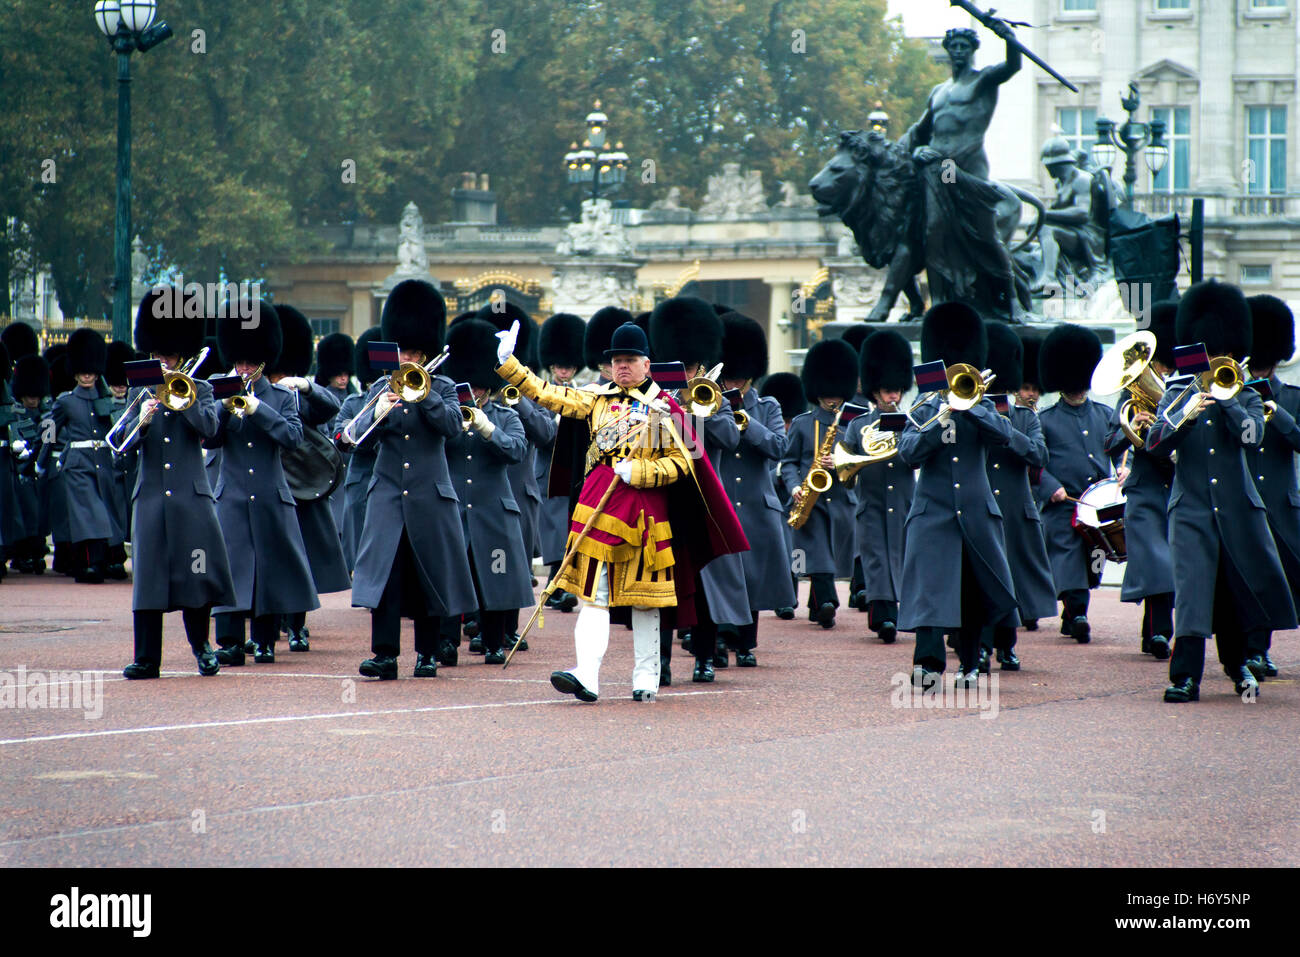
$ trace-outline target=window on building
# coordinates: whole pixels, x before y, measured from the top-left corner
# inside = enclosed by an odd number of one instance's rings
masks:
[[[1242,283],[1255,285],[1272,283],[1272,272],[1271,265],[1267,264],[1260,265],[1256,264],[1242,264],[1240,268],[1240,278]]]
[[[1057,112],[1057,122],[1062,131],[1061,135],[1069,142],[1072,149],[1090,150],[1092,145],[1096,140],[1096,108],[1059,108]]]
[[[1247,108],[1247,163],[1245,171],[1246,191],[1250,194],[1276,194],[1286,192],[1286,107],[1263,106]]]
[[[1156,0],[1156,10],[1185,10],[1190,9],[1190,0]]]
[[[323,337],[340,331],[340,319],[318,318],[309,319],[314,338],[318,339]]]
[[[1185,107],[1152,108],[1151,119],[1162,119],[1165,123],[1165,140],[1169,147],[1169,158],[1161,173],[1153,175],[1152,186],[1153,192],[1177,192],[1189,189],[1190,171],[1190,109]]]
[[[1064,12],[1096,12],[1096,0],[1062,0],[1062,8]]]
[[[1287,0],[1251,0],[1251,9],[1265,9],[1285,7]]]

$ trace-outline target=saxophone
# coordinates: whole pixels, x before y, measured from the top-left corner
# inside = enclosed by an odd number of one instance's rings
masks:
[[[799,529],[805,524],[819,496],[830,488],[833,480],[832,473],[818,464],[822,457],[832,454],[837,436],[840,418],[843,411],[842,404],[815,455],[812,466],[800,487],[803,496],[796,496],[787,524],[794,529]]]

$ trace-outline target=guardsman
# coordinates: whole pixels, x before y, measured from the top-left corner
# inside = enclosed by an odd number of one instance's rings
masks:
[[[1006,553],[1002,513],[988,479],[987,452],[1010,444],[1012,427],[987,395],[967,410],[950,410],[946,393],[932,393],[912,409],[898,445],[901,461],[921,471],[906,525],[899,630],[916,632],[913,683],[924,690],[934,689],[945,667],[944,632],[956,632],[960,664],[957,682],[971,688],[977,683],[980,637],[984,627],[1016,627],[1018,606]],[[965,362],[983,371],[988,358],[988,341],[981,316],[963,302],[948,302],[930,308],[922,322],[921,355],[923,363],[942,361],[947,366]]]
[[[1011,426],[1010,442],[1004,447],[994,446],[987,452],[987,474],[1002,515],[1006,550],[1019,610],[1018,624],[1052,616],[1056,611],[1056,594],[1047,553],[1040,512],[1034,498],[1030,476],[1045,466],[1048,454],[1037,412],[1014,402],[1023,387],[1023,345],[1020,337],[1009,325],[995,322],[986,324],[989,345],[988,368],[997,376],[991,388],[1008,394],[1005,414]],[[1020,660],[1015,651],[1017,630],[1014,624],[986,628],[981,637],[981,672],[989,671],[988,655],[995,654],[1002,670],[1020,671]]]
[[[1296,484],[1295,453],[1300,450],[1300,430],[1295,423],[1300,413],[1300,388],[1281,382],[1275,368],[1292,357],[1295,346],[1294,321],[1291,309],[1282,300],[1270,295],[1258,295],[1248,298],[1252,316],[1253,338],[1249,367],[1253,377],[1267,380],[1272,397],[1262,445],[1246,451],[1247,464],[1261,499],[1265,503],[1270,529],[1295,602],[1300,603],[1300,489]],[[1278,670],[1270,655],[1271,631],[1260,627],[1246,633],[1247,666],[1259,681],[1278,676]]]
[[[726,391],[738,390],[744,415],[737,448],[721,456],[717,475],[732,502],[746,537],[752,543],[783,542],[787,511],[782,505],[773,486],[774,466],[781,461],[788,441],[780,404],[776,399],[760,397],[753,384],[767,373],[768,351],[764,330],[756,320],[735,312],[722,315],[724,364],[720,383]],[[794,607],[796,598],[786,551],[771,547],[752,547],[741,554],[752,623],[739,626],[735,640],[737,667],[755,667],[759,611]],[[727,402],[718,415],[738,417]]]
[[[913,471],[895,455],[862,467],[851,482],[857,501],[857,550],[863,577],[861,605],[868,613],[868,626],[887,644],[895,642],[904,550],[904,524],[911,505],[915,484]],[[854,455],[864,455],[863,437],[869,427],[877,427],[882,414],[898,412],[903,395],[913,387],[913,360],[912,344],[894,330],[877,330],[863,341],[859,356],[860,383],[873,411],[850,422],[842,444]]]
[[[39,532],[42,541],[49,539],[52,544],[52,568],[56,573],[70,576],[78,574],[78,565],[70,538],[66,489],[61,466],[67,452],[66,441],[57,437],[52,415],[53,402],[60,396],[76,388],[76,381],[68,369],[66,343],[52,345],[41,353],[49,368],[50,387],[49,400],[43,404],[41,458],[36,465],[40,517]]]
[[[227,304],[226,315],[217,319],[217,341],[224,365],[245,380],[244,410],[229,398],[222,401],[217,434],[204,444],[221,450],[220,471],[215,494],[218,516],[226,541],[235,589],[235,601],[213,608],[217,618],[218,661],[223,665],[242,666],[245,662],[245,621],[251,619],[249,629],[256,663],[272,663],[282,615],[320,607],[291,494],[282,465],[281,452],[296,448],[302,441],[302,423],[298,410],[298,392],[269,382],[262,372],[277,363],[284,343],[278,312],[267,302],[247,301]]]
[[[1111,418],[1105,447],[1110,456],[1122,455],[1120,475],[1125,498],[1124,516],[1127,557],[1120,597],[1122,601],[1143,603],[1141,650],[1159,660],[1168,660],[1174,625],[1174,575],[1168,537],[1168,504],[1175,469],[1169,457],[1150,454],[1144,445],[1135,450],[1118,422],[1122,399]],[[1153,304],[1149,331],[1157,338],[1150,369],[1163,380],[1172,373],[1175,362],[1177,300]],[[1139,410],[1133,414],[1133,427],[1145,430],[1154,422],[1154,414]]]
[[[529,446],[518,412],[497,399],[504,384],[496,373],[494,357],[499,329],[493,322],[472,318],[451,324],[446,341],[452,351],[444,369],[449,378],[470,385],[474,402],[463,406],[471,416],[460,433],[445,443],[451,479],[459,500],[461,520],[476,597],[479,628],[487,664],[505,664],[507,645],[513,641],[510,619],[523,607],[532,605],[531,560],[523,530],[522,511],[509,481],[508,468],[524,460]],[[455,650],[445,646],[458,640],[456,618],[444,618],[442,625],[441,657],[454,664]]]
[[[539,443],[535,466],[537,487],[546,497],[539,508],[538,533],[540,557],[549,570],[548,582],[558,572],[564,553],[569,523],[569,494],[549,494],[552,464],[560,416],[547,410],[555,426],[549,442]],[[552,384],[559,386],[572,386],[576,376],[584,364],[584,339],[587,329],[586,323],[578,316],[566,313],[554,314],[542,324],[539,334],[539,359],[543,377]],[[547,600],[547,608],[570,613],[578,604],[577,596],[558,588]]]
[[[1169,503],[1169,540],[1174,562],[1175,600],[1175,639],[1170,662],[1170,684],[1163,696],[1167,703],[1198,701],[1207,638],[1214,633],[1220,662],[1238,694],[1252,701],[1259,692],[1258,681],[1246,666],[1245,635],[1253,630],[1290,630],[1298,625],[1292,596],[1268,523],[1266,508],[1249,471],[1245,452],[1265,441],[1264,402],[1256,390],[1245,388],[1217,401],[1205,392],[1187,400],[1177,388],[1166,390],[1147,438],[1148,450],[1164,456],[1178,452]],[[1239,288],[1212,280],[1192,285],[1179,301],[1175,329],[1180,347],[1202,343],[1211,358],[1229,355],[1241,363],[1252,350],[1251,310]],[[1194,403],[1184,423],[1179,410],[1187,401]]]
[[[106,368],[104,379],[112,395],[112,421],[116,422],[125,411],[128,403],[128,386],[124,364],[136,359],[136,353],[129,343],[114,341],[108,344]],[[132,526],[131,505],[137,466],[137,451],[129,451],[124,455],[114,455],[114,479],[115,491],[113,502],[117,522],[128,536]],[[109,547],[106,577],[121,580],[126,578],[125,563],[127,558],[124,543]]]
[[[405,401],[381,379],[368,390],[367,401],[376,400],[351,426],[359,440],[379,418],[379,422],[359,448],[377,448],[352,586],[352,605],[371,609],[371,658],[360,663],[360,674],[389,681],[397,678],[401,618],[413,618],[416,659],[414,677],[435,677],[441,620],[474,611],[476,603],[456,491],[449,474],[445,443],[462,434],[462,419],[454,381],[435,371],[427,394],[419,401]],[[397,343],[401,361],[427,365],[442,351],[446,332],[446,306],[441,294],[426,280],[406,280],[396,285],[385,304],[381,319],[382,341]]]
[[[170,411],[149,395],[140,402],[122,426],[121,437],[127,439],[137,423],[144,422],[124,450],[137,453],[136,482],[132,489],[133,517],[131,539],[137,567],[133,579],[134,660],[122,672],[127,679],[158,678],[161,663],[164,613],[180,610],[187,637],[201,676],[217,675],[220,666],[208,640],[212,606],[234,604],[235,595],[226,546],[204,465],[202,442],[215,436],[219,427],[219,411],[210,383],[193,377],[195,401],[184,411]],[[205,337],[202,319],[154,316],[154,303],[172,296],[171,290],[154,288],[145,295],[137,311],[134,334],[137,348],[161,362],[164,369],[172,372],[201,351]],[[130,401],[152,389],[136,389]]]
[[[764,381],[760,391],[762,396],[776,399],[781,409],[783,424],[788,440],[789,430],[793,420],[807,411],[807,402],[800,377],[793,373],[783,372],[769,375]],[[772,466],[772,482],[782,509],[788,515],[792,505],[791,493],[781,475],[781,467],[779,461]],[[786,521],[782,526],[786,557],[793,554],[793,530]],[[795,612],[794,604],[776,609],[777,617],[783,620],[793,620]],[[791,572],[792,591],[797,594],[798,576]]]
[[[316,345],[316,369],[313,380],[339,400],[341,415],[343,405],[350,396],[359,394],[352,377],[356,374],[356,348],[351,336],[341,333],[333,333],[323,337]],[[355,562],[355,542],[357,531],[352,526],[352,512],[347,508],[346,484],[341,481],[329,498],[331,513],[338,529],[346,566],[350,570]],[[331,422],[320,427],[323,434],[332,439],[337,431],[338,415]]]
[[[1050,458],[1036,488],[1056,592],[1062,603],[1060,633],[1082,644],[1090,641],[1091,629],[1087,616],[1091,589],[1098,587],[1104,562],[1074,529],[1075,504],[1067,499],[1078,499],[1089,486],[1111,475],[1111,463],[1104,444],[1114,408],[1092,400],[1088,393],[1093,373],[1102,356],[1102,345],[1094,331],[1063,322],[1046,336],[1040,350],[1041,386],[1044,392],[1060,392],[1060,401],[1038,415]]]
[[[851,577],[854,559],[856,499],[833,473],[829,445],[826,454],[817,459],[840,406],[857,393],[858,356],[843,339],[827,339],[814,344],[808,351],[801,374],[804,393],[815,409],[796,417],[790,425],[788,447],[781,461],[781,475],[796,504],[803,496],[802,484],[815,464],[831,473],[830,488],[818,496],[804,525],[794,530],[791,569],[797,575],[810,577],[809,618],[827,629],[833,628],[839,603],[834,580]]]
[[[12,383],[16,417],[6,430],[9,440],[6,452],[14,470],[16,504],[12,525],[12,538],[6,538],[11,568],[15,571],[42,574],[46,571],[46,552],[45,539],[41,532],[40,496],[36,466],[41,456],[43,441],[47,431],[41,426],[48,407],[50,380],[48,365],[42,356],[34,351],[21,357],[15,362]]]
[[[380,373],[372,367],[369,358],[370,343],[382,340],[380,326],[373,326],[359,336],[354,351],[354,364],[361,391],[350,395],[344,401],[332,426],[333,436],[336,446],[346,457],[346,473],[343,485],[345,496],[347,517],[344,524],[348,531],[349,542],[345,548],[345,554],[350,555],[349,568],[354,569],[364,521],[368,488],[375,460],[375,446],[358,447],[345,440],[345,428],[365,405],[366,395],[380,377]]]
[[[340,410],[341,401],[334,391],[308,378],[313,358],[312,328],[307,317],[293,306],[284,304],[275,307],[282,327],[282,348],[278,360],[268,364],[264,374],[269,381],[295,393],[298,412],[304,431],[303,445],[281,454],[296,457],[307,443],[321,440],[307,437],[306,430],[313,430],[328,441],[328,429]],[[350,572],[329,498],[295,498],[295,512],[317,595],[345,591],[351,588]],[[310,651],[305,609],[285,614],[284,621],[290,652]]]
[[[18,419],[18,408],[8,387],[13,371],[7,347],[0,339],[0,582],[7,574],[6,566],[11,557],[12,548],[20,537],[17,526],[17,472],[11,451],[11,427]]]
[[[849,587],[849,605],[864,613],[869,613],[869,605],[866,596],[862,556],[860,550],[855,550],[853,572]],[[871,325],[864,322],[858,322],[844,330],[840,336],[854,351],[860,357],[863,344],[873,330]],[[857,407],[868,409],[872,407],[871,400],[859,378],[858,389],[850,401]],[[856,498],[856,482],[849,482],[853,489]],[[859,500],[859,512],[862,504]]]
[[[100,583],[105,580],[110,546],[121,545],[125,537],[125,530],[120,523],[122,516],[114,509],[115,485],[113,455],[104,439],[112,425],[112,398],[101,391],[100,380],[106,368],[107,346],[101,334],[89,328],[80,328],[69,337],[67,354],[69,370],[75,378],[76,388],[57,397],[50,413],[57,431],[56,440],[66,445],[60,472],[66,496],[66,518],[73,556],[75,581],[83,583]]]

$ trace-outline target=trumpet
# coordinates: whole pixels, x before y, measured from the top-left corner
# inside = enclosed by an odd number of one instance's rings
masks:
[[[196,387],[190,374],[202,364],[210,350],[205,346],[199,354],[182,364],[177,370],[164,372],[164,381],[156,387],[153,397],[169,411],[181,412],[191,407],[197,399]],[[114,443],[113,437],[132,417],[133,410],[148,393],[142,390],[127,407],[107,435],[105,441],[114,452],[121,453],[131,442],[143,426],[149,421],[149,417],[141,417],[119,445]]]
[[[939,411],[922,425],[917,426],[918,430],[923,430],[936,421],[948,411],[965,411],[971,409],[981,401],[988,388],[996,378],[995,374],[989,369],[981,371],[966,363],[958,363],[945,368],[949,388],[943,390],[945,400],[941,405]]]
[[[475,411],[482,409],[491,393],[485,391],[481,397],[475,400],[472,406],[461,405],[459,408],[462,416],[462,427],[465,432],[469,432],[473,420]]]
[[[690,379],[679,394],[679,400],[689,413],[701,418],[707,417],[717,413],[722,407],[722,391],[716,380],[724,365],[720,363],[704,374]]]
[[[1132,421],[1138,411],[1154,414],[1164,394],[1164,387],[1158,375],[1149,367],[1157,345],[1155,336],[1148,331],[1139,331],[1123,339],[1108,352],[1094,372],[1091,383],[1092,392],[1105,395],[1127,389],[1129,396],[1119,409],[1119,425],[1133,447],[1144,447],[1149,425],[1135,426]]]
[[[377,392],[343,430],[343,438],[352,445],[359,445],[366,439],[386,416],[392,407],[374,416],[371,426],[359,437],[355,436],[353,430],[356,422],[368,411],[374,407],[383,396],[389,392],[399,394],[401,402],[420,403],[428,396],[432,386],[432,375],[449,357],[451,347],[445,346],[440,354],[422,366],[413,362],[403,362],[395,372],[381,380],[386,387]]]
[[[1207,396],[1218,401],[1225,401],[1236,396],[1246,384],[1245,368],[1248,358],[1239,363],[1230,355],[1211,357],[1210,368],[1182,390],[1171,402],[1163,414],[1166,423],[1176,430],[1197,416],[1203,408],[1203,398]],[[1181,404],[1177,422],[1170,417],[1170,410]]]
[[[750,421],[750,416],[742,409],[733,410],[733,416],[738,429],[742,433],[747,429]]]
[[[259,377],[264,369],[265,363],[261,363],[257,368],[247,375],[241,377],[244,386],[245,392],[226,399],[223,404],[234,414],[242,418],[248,414],[250,394],[248,392],[251,383]],[[236,374],[233,369],[231,375]]]
[[[506,385],[501,392],[501,399],[508,407],[514,407],[519,401],[521,397],[521,393],[517,386],[511,385]]]

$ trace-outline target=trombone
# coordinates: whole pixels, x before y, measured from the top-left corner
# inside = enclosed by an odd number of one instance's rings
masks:
[[[685,406],[687,412],[701,418],[709,417],[718,412],[722,405],[722,391],[716,380],[723,367],[723,363],[719,363],[703,375],[690,379],[678,394],[678,401]]]
[[[948,411],[965,411],[971,409],[981,401],[986,391],[997,376],[989,369],[981,371],[966,363],[958,363],[944,368],[949,388],[943,390],[944,400],[938,412],[923,424],[917,426],[918,430],[923,430],[936,421]]]
[[[164,380],[155,389],[153,397],[169,411],[182,412],[192,406],[197,396],[195,384],[190,374],[202,364],[210,350],[206,345],[199,354],[182,364],[177,370],[164,372]],[[113,452],[120,454],[133,441],[140,430],[150,419],[146,416],[140,416],[133,427],[120,444],[114,444],[113,437],[133,416],[133,409],[150,393],[146,390],[141,390],[124,411],[107,435],[105,441]]]
[[[1165,410],[1162,417],[1175,431],[1197,416],[1202,409],[1203,397],[1207,396],[1219,401],[1225,401],[1236,396],[1246,384],[1245,367],[1249,361],[1248,357],[1239,363],[1229,355],[1211,357],[1209,370],[1202,373],[1178,393]],[[1170,411],[1181,404],[1177,422],[1170,417]]]
[[[450,347],[445,345],[443,351],[424,365],[412,362],[403,362],[396,372],[385,377],[381,382],[387,387],[377,391],[375,395],[347,425],[343,431],[344,440],[353,445],[359,445],[366,439],[386,416],[388,411],[375,415],[372,424],[358,439],[352,432],[356,422],[378,402],[380,398],[389,392],[396,392],[404,402],[419,403],[426,398],[432,386],[432,375],[450,356]]]

